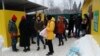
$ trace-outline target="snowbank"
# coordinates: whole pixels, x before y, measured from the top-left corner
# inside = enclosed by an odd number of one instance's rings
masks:
[[[100,47],[97,43],[93,38],[93,36],[89,35],[87,35],[83,37],[76,41],[72,46],[69,51],[68,55],[66,56],[100,56]]]

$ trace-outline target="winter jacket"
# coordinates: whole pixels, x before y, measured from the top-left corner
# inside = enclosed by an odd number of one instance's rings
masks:
[[[82,19],[80,18],[76,18],[75,21],[75,26],[76,28],[80,28],[81,27]]]
[[[63,34],[63,33],[65,29],[65,25],[63,21],[58,21],[57,24],[57,33],[62,34]]]
[[[8,24],[8,30],[12,38],[13,37],[17,37],[17,33],[18,33],[17,27],[15,23],[15,21],[14,23],[11,19]]]
[[[43,22],[41,21],[35,21],[34,26],[34,27],[37,32],[43,30]]]
[[[17,27],[15,23],[16,22],[14,22],[11,20],[10,20],[8,25],[9,33],[15,33],[16,32],[17,33],[18,32]]]
[[[54,38],[55,33],[54,35],[55,22],[55,20],[52,16],[52,19],[48,21],[46,29],[47,31],[47,39],[49,40],[53,40]]]

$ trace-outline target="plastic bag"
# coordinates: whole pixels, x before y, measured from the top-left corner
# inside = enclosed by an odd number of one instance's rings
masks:
[[[47,32],[45,27],[39,34],[43,37],[47,38],[45,37],[47,37]]]

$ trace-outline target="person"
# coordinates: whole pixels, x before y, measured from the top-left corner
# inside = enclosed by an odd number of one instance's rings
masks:
[[[42,36],[39,35],[40,31],[44,30],[43,29],[43,21],[42,23],[41,18],[42,17],[38,16],[34,24],[34,27],[37,32],[37,47],[38,45],[37,51],[41,50],[40,49],[40,43],[39,43],[41,39],[41,41],[44,46],[44,50],[46,47]]]
[[[30,32],[29,23],[28,23],[26,18],[24,17],[26,16],[22,16],[22,18],[19,25],[20,37],[20,46],[25,48],[24,49],[23,51],[25,52],[30,51]]]
[[[48,22],[47,16],[45,16],[44,21],[44,29],[47,25],[47,21]]]
[[[11,45],[12,43],[12,51],[13,51],[17,52],[18,50],[16,46],[18,37],[17,38],[18,34],[18,30],[16,24],[17,18],[14,14],[11,20],[9,20],[8,26],[8,30],[10,34],[12,42]]]
[[[75,33],[75,37],[78,38],[80,37],[80,33],[81,27],[82,19],[80,15],[79,14],[77,18],[77,16],[73,17],[75,18],[75,30],[76,28]]]
[[[35,15],[33,18],[29,18],[28,21],[29,21],[30,33],[30,37],[32,44],[36,44],[36,41],[35,43],[34,39],[36,36],[36,32],[35,34],[36,31],[34,27],[34,23],[36,18],[35,19]]]
[[[63,38],[63,34],[65,29],[65,25],[62,17],[60,17],[59,19],[58,17],[57,26],[57,33],[59,41],[59,45],[58,46],[64,45]]]
[[[83,32],[82,36],[85,36],[86,32],[87,24],[87,20],[85,19],[83,19],[82,24],[82,34]]]
[[[68,24],[67,20],[63,17],[62,17],[65,27],[63,34],[65,41],[67,41],[66,30],[68,27],[67,28]]]
[[[48,21],[47,14],[44,19],[44,28],[46,28]],[[45,45],[47,45],[47,39],[45,37]]]
[[[91,26],[90,28],[91,23],[90,25],[90,20],[87,14],[84,14],[84,18],[86,19],[87,23],[86,22],[87,27],[86,30],[86,34],[90,34],[90,30]]]
[[[71,38],[71,33],[73,33],[74,26],[74,22],[73,15],[70,15],[69,23],[68,28],[68,38]]]
[[[49,50],[49,51],[46,55],[48,56],[53,54],[54,52],[52,41],[54,38],[54,33],[55,23],[55,19],[51,16],[49,14],[48,18],[48,22],[46,28],[47,32],[47,36],[46,40],[47,38],[47,43]]]

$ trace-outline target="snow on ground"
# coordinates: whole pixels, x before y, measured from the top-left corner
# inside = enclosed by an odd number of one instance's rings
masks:
[[[43,49],[43,45],[42,44],[40,45],[41,47],[40,51],[35,50],[37,49],[37,45],[36,44],[33,44],[31,45],[31,51],[28,52],[23,52],[23,48],[22,47],[17,47],[19,49],[19,52],[14,52],[11,50],[11,48],[6,48],[6,49],[3,49],[3,51],[2,51],[2,56],[46,56],[47,53],[48,53],[48,47],[47,46],[45,50]],[[53,45],[54,45],[54,54],[52,56],[66,56],[70,47],[71,47],[72,44],[78,39],[75,39],[75,38],[70,38],[70,39],[68,39],[68,41],[66,41],[64,40],[65,43],[64,43],[64,46],[58,46],[58,39],[56,39],[53,41]],[[0,55],[1,56],[1,54]],[[0,53],[1,53],[1,52]]]

